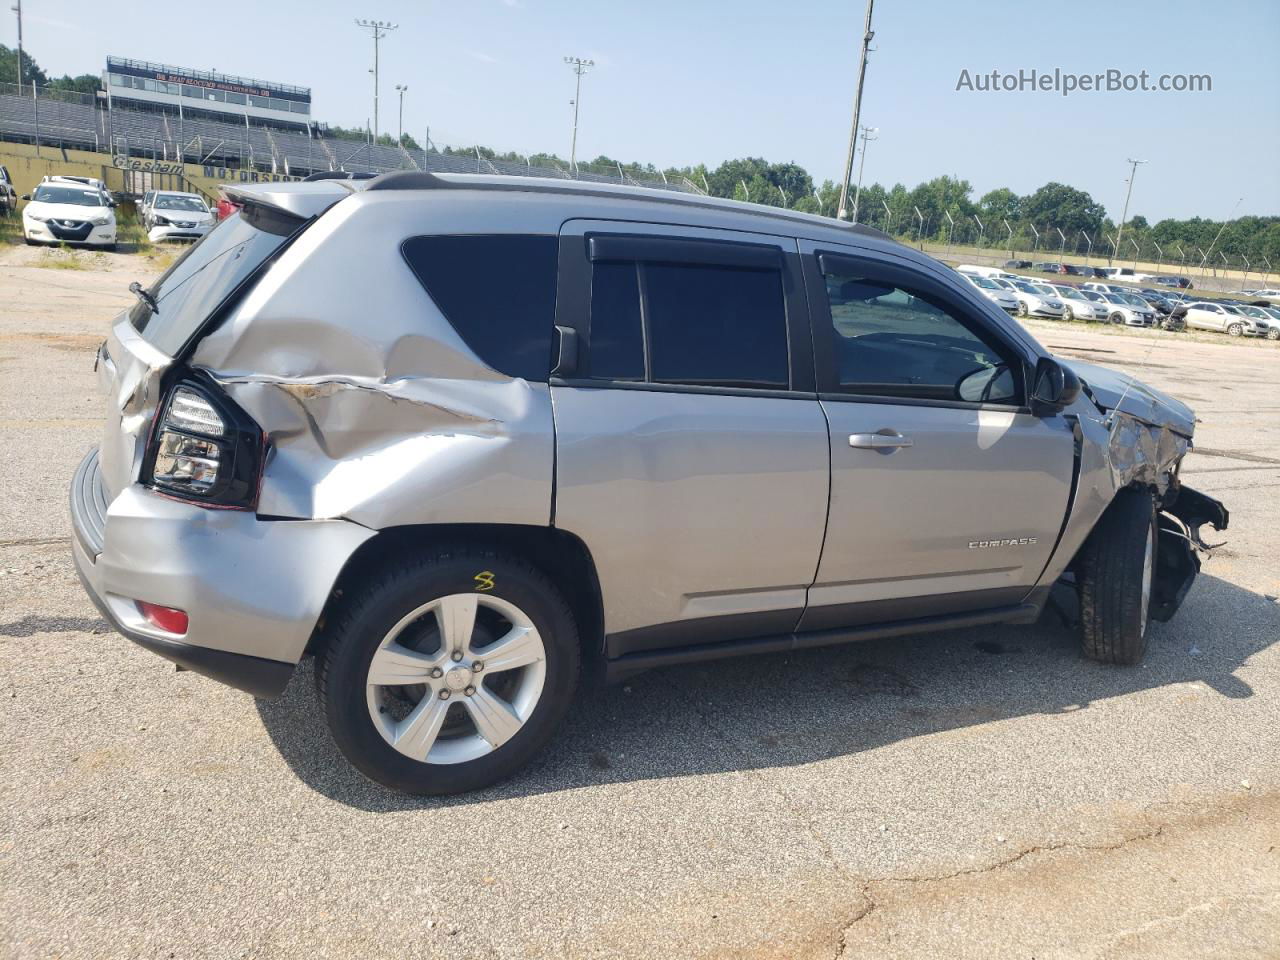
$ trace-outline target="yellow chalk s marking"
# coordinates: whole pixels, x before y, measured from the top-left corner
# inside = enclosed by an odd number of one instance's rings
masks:
[[[493,590],[495,586],[494,574],[490,571],[485,570],[478,573],[473,577],[476,585],[475,589],[479,592],[485,592]]]

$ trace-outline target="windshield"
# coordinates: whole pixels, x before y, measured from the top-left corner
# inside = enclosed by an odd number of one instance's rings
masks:
[[[982,277],[970,276],[969,278],[971,283],[978,287],[985,289],[1000,289],[999,286],[990,280]]]
[[[1267,319],[1267,314],[1259,308],[1248,306],[1242,306],[1237,308],[1238,311],[1246,316],[1259,319]]]
[[[207,213],[208,209],[204,202],[199,197],[175,196],[161,196],[156,199],[154,206],[158,209],[178,210]]]
[[[1078,300],[1085,299],[1081,291],[1071,287],[1055,287],[1056,292],[1061,296],[1069,299]]]
[[[1093,291],[1082,291],[1082,296],[1091,301],[1096,302],[1106,302],[1106,298],[1102,295]]]
[[[1222,307],[1227,313],[1235,315],[1240,315],[1240,311],[1236,307],[1229,305],[1223,304]]]
[[[1043,284],[1036,284],[1032,285],[1032,288],[1035,292],[1050,296],[1056,296],[1058,292],[1051,287],[1051,286]]]
[[[194,245],[163,274],[149,291],[156,304],[155,312],[141,297],[130,313],[130,320],[138,331],[153,345],[170,356],[175,356],[204,320],[303,223],[300,219],[288,215],[250,210],[237,212],[228,217]]]
[[[34,201],[92,207],[98,207],[103,205],[103,197],[99,191],[90,189],[62,186],[52,186],[40,185],[33,196]]]
[[[1133,294],[1122,294],[1118,296],[1120,301],[1134,306],[1145,307],[1149,306],[1146,301]]]

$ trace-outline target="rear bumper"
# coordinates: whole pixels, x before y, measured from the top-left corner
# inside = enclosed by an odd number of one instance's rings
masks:
[[[112,500],[100,480],[95,449],[82,461],[71,486],[72,547],[76,568],[88,595],[114,628],[129,639],[185,667],[261,697],[279,695],[300,660],[339,573],[352,554],[374,531],[346,521],[265,521],[246,511],[213,510],[163,497],[134,483]],[[140,613],[138,600],[183,610],[188,615],[188,630],[180,636],[158,628]]]

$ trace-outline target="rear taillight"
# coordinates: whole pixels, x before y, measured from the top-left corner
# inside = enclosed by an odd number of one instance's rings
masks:
[[[252,509],[255,505],[262,463],[263,437],[257,425],[224,394],[209,384],[182,380],[175,385],[159,413],[150,441],[144,469],[144,480],[157,490],[195,502],[227,508]]]

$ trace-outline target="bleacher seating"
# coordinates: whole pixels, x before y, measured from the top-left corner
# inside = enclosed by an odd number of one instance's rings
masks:
[[[173,160],[181,157],[189,163],[207,163],[298,176],[336,168],[357,171],[385,172],[415,168],[432,172],[487,173],[628,184],[687,192],[695,189],[686,182],[635,179],[609,167],[597,171],[581,165],[575,173],[559,167],[486,158],[472,153],[396,147],[313,135],[302,131],[225,121],[141,111],[115,104],[109,109],[99,106],[91,96],[63,93],[19,96],[13,84],[0,88],[0,138],[67,147]]]

